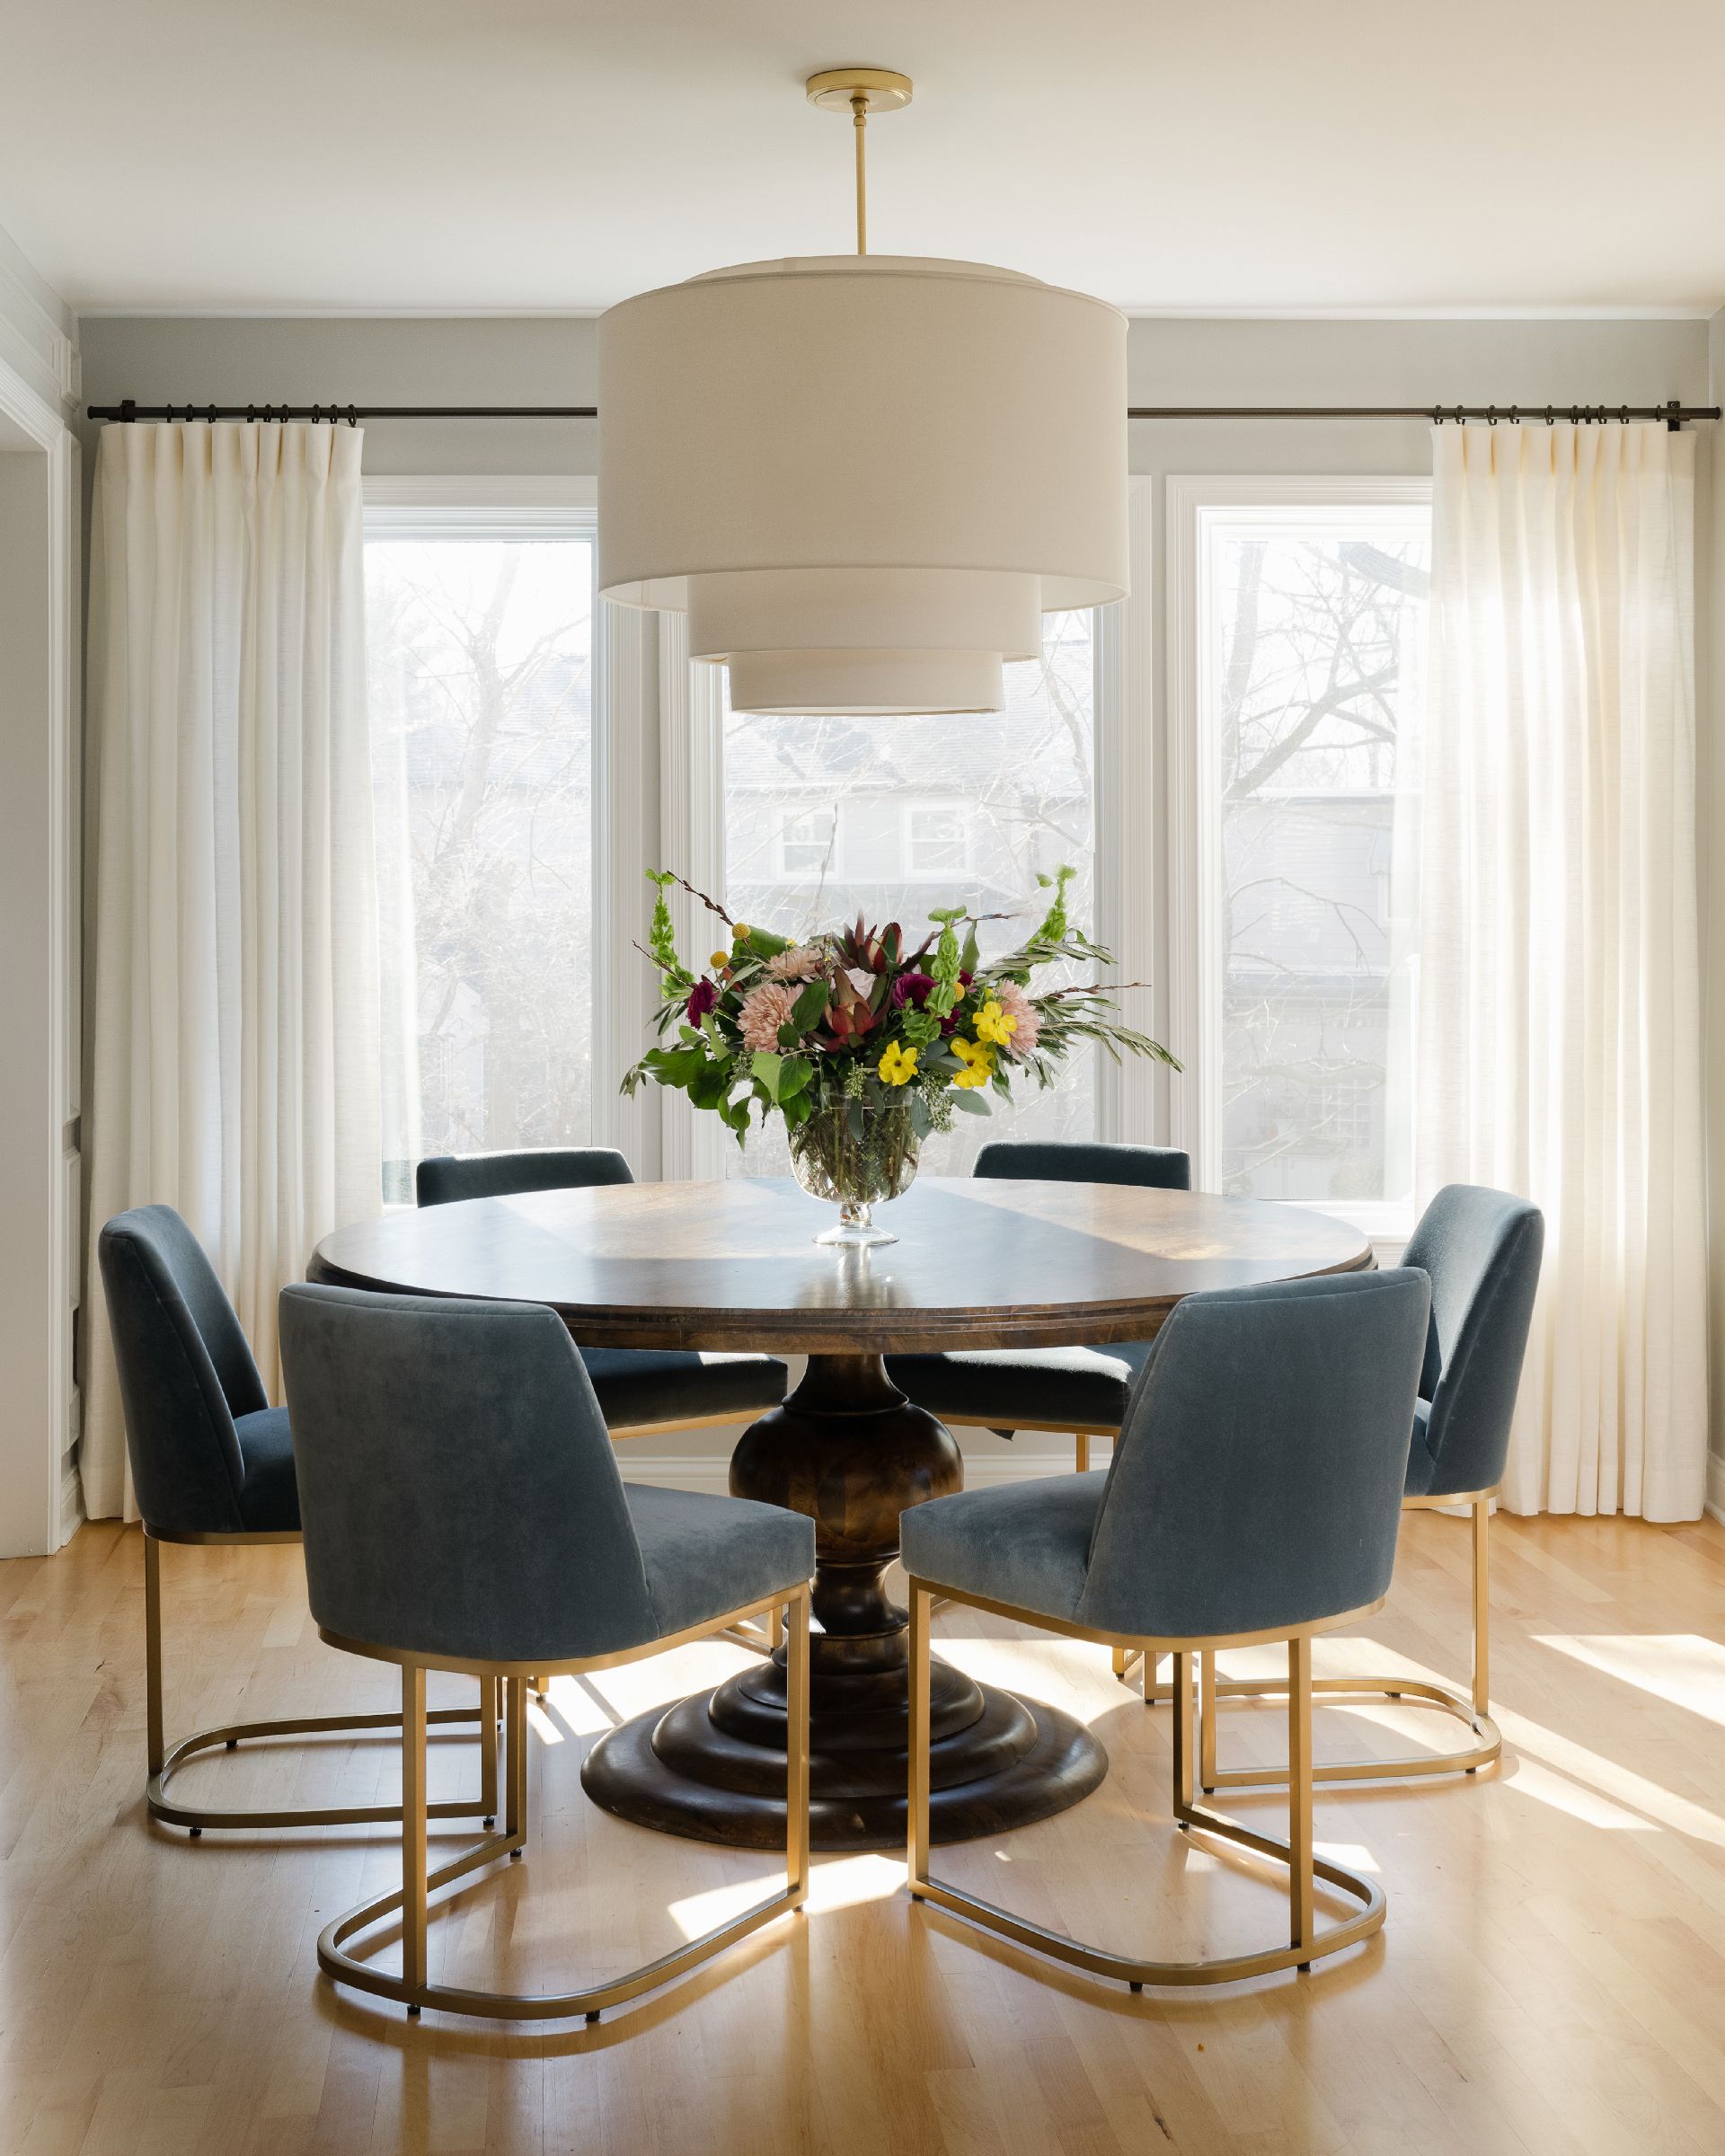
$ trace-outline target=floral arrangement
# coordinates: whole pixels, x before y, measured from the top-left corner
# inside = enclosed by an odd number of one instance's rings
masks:
[[[921,1138],[951,1127],[955,1112],[989,1113],[988,1095],[1009,1098],[1015,1078],[1050,1085],[1061,1063],[1082,1040],[1094,1040],[1116,1058],[1129,1051],[1181,1067],[1164,1047],[1121,1021],[1113,989],[1085,982],[1032,992],[1032,976],[1048,966],[1109,967],[1110,955],[1068,919],[1066,889],[1075,871],[1065,867],[1038,881],[1050,895],[1041,921],[1018,948],[985,963],[976,933],[982,918],[956,906],[931,910],[929,932],[914,943],[896,921],[876,929],[864,923],[792,939],[734,921],[722,906],[669,871],[650,873],[658,888],[647,953],[660,973],[664,997],[655,1021],[661,1042],[624,1075],[623,1091],[632,1094],[647,1078],[686,1091],[696,1107],[715,1112],[743,1144],[753,1115],[783,1117],[800,1180],[826,1197],[895,1196],[908,1181]],[[727,941],[696,976],[677,954],[665,888],[677,883],[725,924]]]

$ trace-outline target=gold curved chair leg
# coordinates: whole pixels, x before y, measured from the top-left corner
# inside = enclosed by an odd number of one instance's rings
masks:
[[[200,1753],[237,1749],[242,1742],[358,1732],[402,1731],[401,1716],[389,1712],[241,1722],[200,1730],[167,1750],[164,1727],[160,1544],[155,1537],[145,1536],[146,1648],[147,1777],[145,1799],[150,1816],[166,1825],[186,1827],[195,1840],[207,1829],[227,1830],[397,1823],[403,1816],[400,1804],[305,1808],[277,1807],[216,1808],[176,1803],[168,1793],[172,1777],[189,1759]],[[497,1753],[494,1682],[482,1678],[479,1706],[436,1710],[427,1718],[434,1726],[473,1725],[481,1741],[481,1789],[478,1798],[440,1800],[428,1809],[438,1819],[491,1818],[497,1809]]]
[[[1078,1942],[936,1879],[930,1874],[930,1589],[914,1578],[911,1584],[909,1890],[913,1900],[941,1907],[1002,1937],[1087,1973],[1126,1983],[1130,1987],[1218,1985],[1294,1967],[1302,1970],[1373,1935],[1385,1922],[1386,1902],[1377,1883],[1314,1853],[1310,1777],[1312,1686],[1310,1638],[1290,1639],[1288,1698],[1290,1757],[1295,1768],[1289,1796],[1289,1838],[1286,1841],[1261,1833],[1194,1802],[1193,1655],[1174,1653],[1173,1816],[1181,1829],[1287,1866],[1289,1878],[1288,1943],[1242,1954],[1177,1962],[1135,1959]],[[1355,1915],[1319,1931],[1314,1912],[1314,1879],[1321,1880],[1360,1904]]]
[[[1313,1766],[1313,1780],[1326,1782],[1412,1779],[1450,1774],[1473,1774],[1501,1756],[1502,1735],[1490,1713],[1489,1509],[1491,1491],[1462,1499],[1408,1500],[1411,1508],[1432,1508],[1432,1504],[1470,1503],[1472,1510],[1473,1605],[1473,1677],[1470,1693],[1443,1683],[1393,1676],[1314,1679],[1313,1690],[1326,1698],[1431,1705],[1464,1723],[1474,1741],[1461,1749],[1440,1754],[1424,1753],[1385,1759],[1327,1762]],[[1204,1655],[1204,1736],[1200,1780],[1207,1794],[1218,1789],[1278,1787],[1287,1781],[1287,1767],[1223,1768],[1216,1763],[1216,1699],[1275,1700],[1287,1689],[1273,1680],[1217,1678],[1213,1652]]]
[[[806,1899],[809,1878],[809,1591],[806,1586],[782,1604],[787,1648],[788,1711],[786,1885],[783,1889],[691,1941],[623,1976],[579,1991],[534,1994],[491,1993],[430,1982],[428,1944],[429,1895],[500,1858],[519,1859],[527,1839],[526,1680],[505,1677],[505,1822],[503,1831],[486,1837],[434,1871],[427,1872],[425,1667],[402,1667],[403,1790],[402,1885],[335,1918],[318,1937],[319,1967],[333,1981],[401,2004],[416,2019],[427,2005],[469,2016],[511,2019],[598,2019],[605,2010],[625,2003],[704,1962]],[[402,1912],[402,1966],[399,1976],[345,1950],[349,1940]]]

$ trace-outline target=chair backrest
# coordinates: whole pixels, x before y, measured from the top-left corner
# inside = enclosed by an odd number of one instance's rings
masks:
[[[1406,1247],[1402,1265],[1425,1271],[1431,1286],[1431,1316],[1420,1396],[1431,1403],[1426,1441],[1438,1469],[1429,1494],[1491,1489],[1501,1481],[1543,1256],[1544,1218],[1539,1209],[1525,1199],[1488,1188],[1450,1184],[1438,1191],[1426,1209]]]
[[[614,1452],[583,1365],[562,1321],[546,1306],[383,1294],[319,1286],[288,1286],[280,1296],[280,1339],[296,1463],[310,1607],[320,1626],[351,1641],[416,1658],[516,1662],[566,1660],[636,1647],[657,1636],[649,1587]]]
[[[421,1161],[416,1170],[416,1197],[420,1206],[470,1199],[570,1188],[630,1183],[634,1180],[628,1162],[620,1152],[601,1146],[496,1152],[458,1156],[433,1156]]]
[[[1176,1148],[1094,1142],[1013,1140],[991,1142],[980,1148],[973,1168],[974,1176],[1007,1180],[1034,1180],[1118,1184],[1183,1190],[1191,1188],[1190,1155]]]
[[[1176,1305],[1161,1330],[1132,1398],[1110,1468],[1092,1540],[1079,1620],[1104,1630],[1190,1639],[1283,1630],[1333,1618],[1376,1601],[1390,1585],[1429,1311],[1429,1291],[1420,1273],[1398,1268],[1190,1294]]]
[[[117,1367],[135,1493],[146,1526],[165,1535],[243,1533],[239,1497],[244,1470],[234,1419],[268,1406],[266,1392],[239,1321],[199,1241],[172,1206],[154,1205],[126,1211],[106,1223],[99,1237],[98,1254]]]

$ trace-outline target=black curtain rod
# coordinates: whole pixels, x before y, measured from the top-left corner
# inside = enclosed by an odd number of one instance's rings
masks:
[[[1683,423],[1721,419],[1721,407],[1690,407],[1673,400],[1659,406],[1516,404],[1477,406],[1313,406],[1298,407],[1129,406],[1126,416],[1132,420],[1420,420],[1430,423],[1567,421],[1577,424],[1662,420],[1674,430]],[[89,420],[124,423],[176,421],[313,422],[352,425],[372,420],[597,420],[596,406],[385,406],[345,404],[144,405],[128,399],[116,405],[86,407]]]

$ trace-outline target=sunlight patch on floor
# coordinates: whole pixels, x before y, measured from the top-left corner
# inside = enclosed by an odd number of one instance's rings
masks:
[[[1725,1645],[1700,1635],[1535,1635],[1535,1643],[1561,1653],[1594,1670],[1725,1727]]]
[[[905,1888],[906,1867],[903,1859],[873,1852],[813,1860],[806,1912],[812,1916],[889,1897]],[[735,1881],[686,1896],[670,1904],[670,1913],[686,1939],[694,1939],[734,1919],[751,1906],[768,1898],[783,1885],[783,1870],[773,1870],[749,1878]]]
[[[1654,1823],[1614,1803],[1587,1785],[1552,1771],[1537,1760],[1525,1756],[1517,1762],[1516,1772],[1502,1784],[1511,1795],[1535,1799],[1592,1826],[1614,1831],[1657,1832]]]

